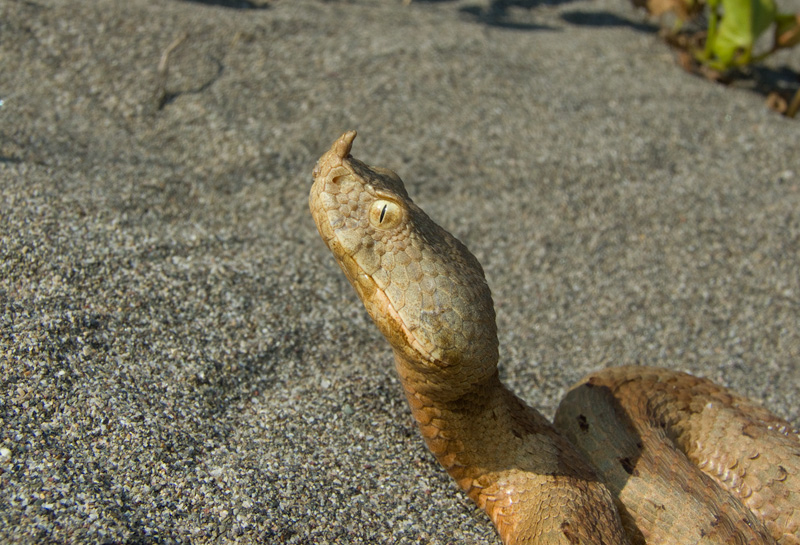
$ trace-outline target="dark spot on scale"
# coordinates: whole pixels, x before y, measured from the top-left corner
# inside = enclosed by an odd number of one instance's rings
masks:
[[[577,544],[581,542],[579,538],[572,530],[569,522],[563,522],[560,527],[562,532],[568,541],[573,544]]]
[[[580,429],[584,432],[588,432],[589,428],[589,425],[587,419],[585,415],[582,414],[577,417],[578,424]]]
[[[619,460],[622,467],[629,475],[633,475],[635,471],[635,465],[634,461],[627,457],[624,457]]]
[[[747,426],[742,429],[742,435],[746,437],[755,439],[757,438],[757,434],[752,433],[748,428],[749,428],[749,426]]]

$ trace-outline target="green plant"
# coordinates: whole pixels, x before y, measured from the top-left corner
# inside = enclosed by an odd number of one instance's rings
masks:
[[[715,70],[723,71],[760,61],[781,48],[792,47],[800,43],[800,15],[778,13],[774,0],[708,0],[708,27],[704,49],[695,53],[695,58],[700,62]],[[772,48],[758,55],[754,55],[753,49],[758,38],[774,25],[776,29]]]
[[[657,16],[670,11],[677,16],[679,23],[668,37],[668,41],[685,49],[693,61],[705,69],[705,73],[723,73],[761,61],[778,50],[797,46],[800,42],[800,14],[780,13],[773,0],[633,0],[634,5],[644,5],[650,13]],[[705,13],[708,27],[704,31],[686,39],[677,39],[687,21],[700,21]],[[755,52],[756,43],[770,28],[774,32],[771,47],[761,52]],[[800,89],[785,110],[786,115],[793,117],[800,108]]]

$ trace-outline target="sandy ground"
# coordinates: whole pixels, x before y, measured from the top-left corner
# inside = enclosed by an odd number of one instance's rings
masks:
[[[549,416],[566,388],[588,370],[636,362],[688,370],[731,386],[800,425],[800,173],[798,125],[766,109],[760,93],[716,85],[685,74],[645,20],[624,1],[421,1],[404,8],[399,0],[234,2],[1,0],[0,19],[0,543],[499,543],[490,524],[439,468],[418,436],[394,374],[390,352],[318,236],[307,209],[310,173],[317,158],[343,130],[357,128],[356,157],[399,171],[415,201],[468,245],[483,263],[498,307],[503,379]],[[794,51],[774,59],[764,74],[784,82],[800,68]],[[167,72],[158,70],[162,53],[173,44]]]

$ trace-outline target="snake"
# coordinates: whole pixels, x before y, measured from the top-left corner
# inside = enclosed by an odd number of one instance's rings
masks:
[[[350,155],[356,131],[348,131],[338,138],[315,164],[309,206],[319,233],[375,323],[392,348],[395,367],[412,414],[430,451],[463,491],[487,513],[504,544],[763,544],[800,545],[800,431],[758,404],[708,380],[674,370],[641,366],[608,367],[588,375],[566,393],[552,423],[499,381],[497,328],[491,294],[481,265],[465,245],[439,225],[411,200],[400,177],[389,169],[370,166]]]

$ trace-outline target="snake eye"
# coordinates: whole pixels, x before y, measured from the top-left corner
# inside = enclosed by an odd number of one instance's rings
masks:
[[[370,223],[375,227],[381,229],[390,229],[396,227],[400,222],[403,216],[401,207],[396,203],[391,201],[379,199],[372,203],[369,212]]]

